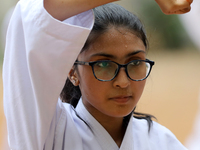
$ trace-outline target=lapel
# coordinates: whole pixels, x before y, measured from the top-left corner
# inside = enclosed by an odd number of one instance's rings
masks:
[[[95,137],[99,144],[100,145],[101,145],[102,150],[133,150],[133,138],[132,125],[133,121],[132,120],[132,116],[127,127],[125,135],[120,148],[119,148],[115,142],[109,134],[99,122],[90,114],[84,106],[82,102],[82,99],[80,99],[78,104],[76,108],[76,110],[78,114],[89,126],[94,134]]]

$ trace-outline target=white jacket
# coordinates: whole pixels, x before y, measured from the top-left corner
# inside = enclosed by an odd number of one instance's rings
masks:
[[[186,150],[183,146],[169,130],[159,124],[154,122],[150,133],[148,135],[148,128],[146,120],[139,120],[132,117],[127,128],[121,147],[119,149],[114,141],[106,131],[89,113],[83,105],[81,99],[76,109],[77,113],[88,123],[92,130],[81,120],[77,117],[74,111],[69,104],[64,104],[59,99],[59,95],[65,83],[68,73],[84,44],[92,28],[94,20],[93,13],[91,10],[78,15],[61,22],[50,16],[43,7],[43,0],[20,0],[15,9],[8,29],[6,48],[4,60],[3,71],[4,97],[4,106],[7,123],[9,141],[10,149],[15,150],[104,150]]]

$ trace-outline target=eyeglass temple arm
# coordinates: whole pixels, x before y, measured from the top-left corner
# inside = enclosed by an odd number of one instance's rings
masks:
[[[75,64],[84,65],[89,65],[89,62],[77,61],[76,60]]]
[[[151,62],[149,63],[153,66],[155,63],[155,62],[148,59],[145,60],[149,62]]]

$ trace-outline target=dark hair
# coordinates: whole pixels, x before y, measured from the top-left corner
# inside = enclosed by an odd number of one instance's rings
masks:
[[[131,32],[143,41],[144,46],[148,49],[148,43],[145,31],[143,25],[139,19],[133,14],[122,7],[116,4],[111,3],[109,4],[103,5],[93,9],[95,17],[95,22],[92,30],[81,52],[88,49],[89,46],[93,43],[94,43],[97,38],[104,33],[108,31],[109,31],[109,29],[113,27],[117,29],[118,28],[124,28]],[[64,87],[60,95],[61,98],[63,102],[65,102],[69,103],[75,108],[81,96],[81,92],[78,86],[74,86],[69,79],[67,79]],[[146,119],[148,123],[149,129],[149,131],[152,123],[152,119],[151,119],[153,116],[136,112],[135,113],[135,108],[132,113],[125,117],[124,118],[124,122],[127,126],[129,119],[132,115],[133,114],[135,118],[142,119]]]

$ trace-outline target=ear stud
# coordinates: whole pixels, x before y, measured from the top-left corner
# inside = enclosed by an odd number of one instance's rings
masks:
[[[75,86],[76,83],[76,80],[74,79],[73,78],[72,82]]]
[[[76,83],[77,85],[78,79],[76,77],[72,76],[71,78],[71,82],[75,85],[73,86],[77,86]]]

